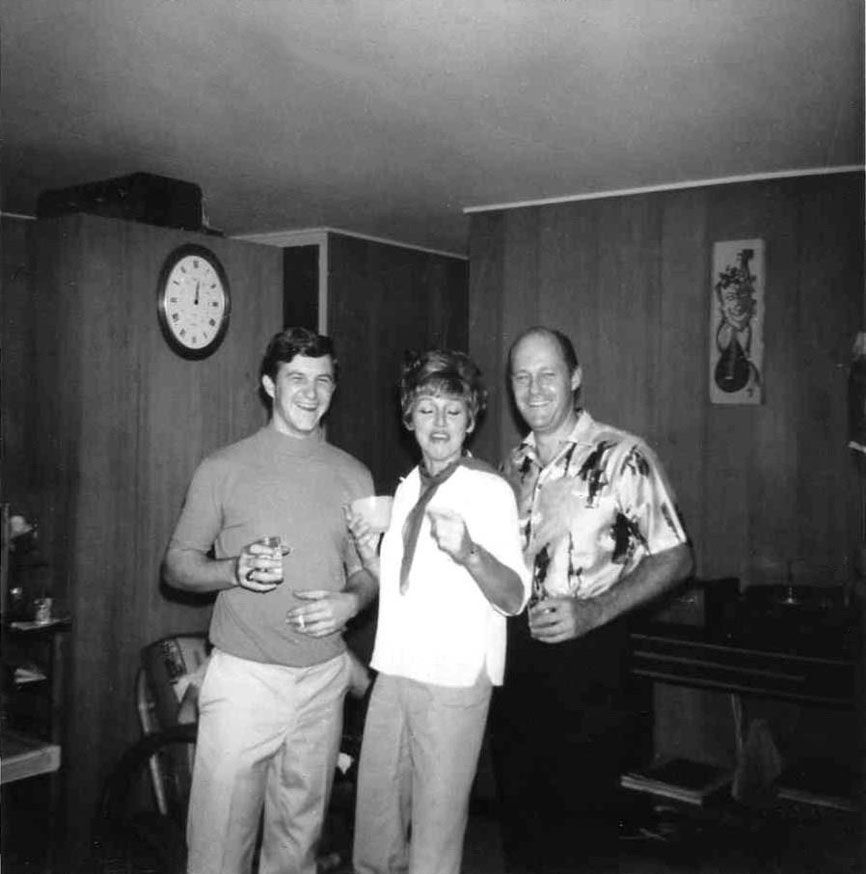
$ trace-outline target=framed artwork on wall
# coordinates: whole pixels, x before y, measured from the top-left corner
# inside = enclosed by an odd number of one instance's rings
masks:
[[[763,384],[763,337],[765,276],[764,269],[765,246],[762,239],[716,242],[713,249],[710,314],[709,357],[709,391],[711,404],[762,404]]]

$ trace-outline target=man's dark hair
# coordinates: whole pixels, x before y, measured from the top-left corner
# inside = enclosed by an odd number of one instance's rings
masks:
[[[313,358],[331,356],[335,383],[338,376],[338,362],[334,353],[333,343],[330,338],[303,327],[291,327],[279,332],[270,340],[260,367],[260,377],[266,376],[275,381],[281,363],[290,363],[297,355]]]
[[[512,360],[514,351],[521,341],[531,336],[540,336],[547,337],[555,342],[559,347],[561,355],[570,373],[573,374],[578,367],[579,363],[573,343],[563,332],[543,326],[537,325],[529,328],[520,333],[510,346],[508,356],[508,369],[510,374],[512,367]]]

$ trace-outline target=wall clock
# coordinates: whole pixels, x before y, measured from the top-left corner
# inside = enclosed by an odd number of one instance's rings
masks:
[[[157,293],[158,317],[163,332],[170,346],[181,356],[191,359],[205,358],[216,350],[227,331],[231,307],[229,283],[225,270],[216,255],[206,247],[195,244],[185,244],[172,251],[166,260],[160,274]]]

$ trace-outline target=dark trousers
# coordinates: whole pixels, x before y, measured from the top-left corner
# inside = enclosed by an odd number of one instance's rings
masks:
[[[539,643],[530,638],[526,615],[509,619],[507,668],[504,685],[495,691],[491,714],[491,740],[499,800],[505,858],[509,871],[536,871],[560,868],[591,859],[612,849],[619,818],[616,802],[628,725],[625,697],[629,637],[623,619],[602,627],[581,638],[555,645]]]

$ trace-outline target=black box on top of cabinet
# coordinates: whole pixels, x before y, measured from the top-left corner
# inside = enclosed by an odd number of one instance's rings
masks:
[[[198,185],[162,176],[140,172],[121,177],[64,188],[45,191],[37,198],[37,218],[52,218],[75,213],[85,213],[192,231],[203,231],[202,191]]]

